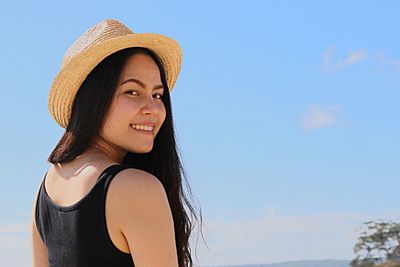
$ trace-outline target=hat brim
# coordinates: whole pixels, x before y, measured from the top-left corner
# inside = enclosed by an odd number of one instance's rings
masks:
[[[51,115],[62,128],[66,128],[71,114],[73,101],[78,90],[83,82],[91,71],[106,57],[120,50],[130,47],[144,47],[153,51],[160,59],[164,69],[169,91],[172,91],[178,77],[181,68],[182,56],[182,51],[180,45],[173,39],[161,34],[151,33],[134,33],[118,37],[113,38],[97,44],[83,51],[62,66],[53,81],[48,96],[48,107]]]

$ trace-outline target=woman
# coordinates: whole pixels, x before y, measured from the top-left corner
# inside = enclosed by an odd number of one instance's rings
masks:
[[[66,52],[61,69],[54,80],[49,93],[49,110],[51,115],[60,126],[67,129],[48,158],[51,165],[43,179],[33,204],[32,227],[32,249],[34,266],[67,267],[114,266],[192,266],[192,259],[188,240],[194,226],[183,206],[184,201],[192,214],[198,218],[184,195],[181,181],[184,173],[176,148],[171,108],[170,95],[179,73],[181,65],[181,48],[173,39],[159,34],[147,33],[137,34],[117,20],[107,19],[93,26],[80,37]]]

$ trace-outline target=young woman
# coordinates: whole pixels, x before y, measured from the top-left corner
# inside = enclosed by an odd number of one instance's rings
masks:
[[[194,226],[182,204],[185,203],[194,217],[198,218],[184,194],[181,181],[185,174],[178,155],[173,126],[170,95],[180,71],[181,63],[181,48],[173,39],[159,34],[149,33],[135,33],[118,21],[109,19],[96,24],[82,35],[66,52],[61,69],[54,80],[49,95],[49,110],[51,115],[60,126],[67,129],[48,158],[51,165],[44,176],[33,204],[32,225],[31,229],[33,262],[34,267],[73,267],[110,266],[163,267],[192,266],[192,259],[188,240]]]

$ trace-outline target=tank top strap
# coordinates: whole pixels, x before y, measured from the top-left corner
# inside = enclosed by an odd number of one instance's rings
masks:
[[[110,184],[113,179],[119,172],[128,168],[135,168],[131,166],[124,164],[116,164],[110,166],[105,169],[99,177],[96,183],[99,187],[99,189],[91,201],[95,201],[99,203],[100,203],[100,207],[103,209],[101,213],[102,217],[103,216],[105,205],[106,197]]]
[[[98,176],[97,182],[102,179],[106,179],[106,183],[109,182],[107,183],[111,182],[109,180],[113,178],[116,174],[125,169],[129,168],[133,168],[132,166],[125,164],[115,164],[108,167],[103,171],[99,177]]]
[[[88,206],[92,212],[91,217],[94,218],[98,218],[94,221],[91,221],[91,224],[95,226],[94,228],[99,230],[91,234],[92,237],[95,237],[91,240],[96,243],[105,245],[106,250],[103,250],[105,254],[106,252],[110,253],[115,257],[120,259],[122,263],[127,263],[131,261],[131,255],[118,249],[112,241],[107,228],[105,214],[106,200],[107,192],[112,180],[119,172],[128,168],[135,168],[129,165],[124,164],[116,165],[118,164],[112,165],[105,169],[101,175],[98,179],[97,184],[99,184],[99,190],[94,194],[93,198],[89,200]],[[128,265],[121,264],[120,266],[126,266]]]

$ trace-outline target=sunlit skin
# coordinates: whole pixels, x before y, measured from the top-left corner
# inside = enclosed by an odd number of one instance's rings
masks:
[[[150,56],[142,54],[135,54],[127,59],[126,63],[121,72],[116,90],[109,110],[105,117],[104,125],[99,134],[100,138],[96,139],[90,147],[84,154],[85,157],[104,156],[118,163],[122,163],[124,157],[128,152],[139,153],[146,153],[152,150],[154,140],[162,125],[166,116],[166,112],[164,104],[161,99],[164,91],[162,87],[161,79],[159,69],[156,63]],[[133,129],[130,125],[139,122],[148,121],[156,123],[152,135],[143,134]],[[144,84],[144,88],[140,83],[130,81],[125,82],[132,78],[140,80]]]

